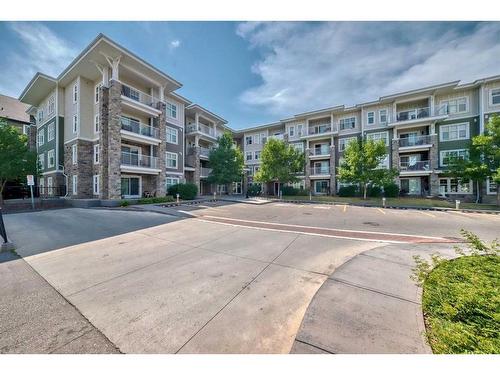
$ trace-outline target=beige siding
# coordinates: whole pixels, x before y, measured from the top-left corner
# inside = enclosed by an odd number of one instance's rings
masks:
[[[73,121],[73,117],[76,113],[78,116],[79,109],[78,102],[73,104],[73,89],[74,85],[79,83],[79,77],[78,77],[64,88],[64,105],[65,109],[64,118],[64,143],[77,138],[78,134],[73,133],[72,127]]]
[[[81,77],[80,76],[79,99],[79,118],[80,122],[79,127],[79,138],[89,139],[93,139],[97,138],[94,132],[94,82]]]
[[[497,81],[491,82],[490,82],[484,85],[483,88],[483,107],[484,113],[495,112],[499,112],[500,110],[500,105],[491,105],[491,90],[494,89],[500,89],[500,80]]]
[[[435,106],[436,110],[440,109],[444,104],[443,102],[449,100],[462,98],[466,97],[468,104],[468,108],[467,112],[465,112],[454,114],[450,114],[449,117],[450,119],[462,117],[466,117],[477,116],[479,113],[479,97],[477,89],[471,89],[469,90],[458,90],[442,95],[436,95],[435,100]]]

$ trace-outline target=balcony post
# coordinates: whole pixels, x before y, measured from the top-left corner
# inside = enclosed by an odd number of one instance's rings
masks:
[[[335,146],[332,141],[332,143],[330,147],[330,195],[335,195],[336,193],[336,177],[335,170],[336,172],[335,165]]]
[[[311,174],[310,157],[309,140],[307,140],[307,146],[305,150],[305,177],[304,181],[305,189],[310,190],[311,188],[311,183],[310,176]]]
[[[158,146],[157,163],[156,168],[160,169],[159,175],[157,176],[156,191],[157,196],[162,197],[166,195],[166,153],[167,149],[166,136],[166,105],[162,100],[158,104],[158,108],[161,112],[158,118],[158,122],[159,136],[160,142]],[[153,150],[153,146],[151,146],[151,153]]]
[[[429,152],[429,169],[432,171],[430,177],[430,194],[433,196],[439,196],[439,175],[433,171],[439,167],[438,139],[438,135],[433,133],[430,137],[431,143],[432,145]]]
[[[397,138],[392,140],[391,150],[392,158],[392,167],[397,169],[399,172],[401,169],[400,163],[399,146],[399,138],[398,140]],[[399,186],[400,184],[399,177],[398,175],[395,179],[395,183]]]
[[[116,80],[112,80],[110,84],[108,102],[107,124],[101,120],[101,129],[103,142],[100,149],[106,150],[107,158],[101,159],[101,163],[105,164],[107,181],[103,181],[105,186],[103,189],[105,199],[121,199],[121,172],[120,170],[121,158],[121,83]]]

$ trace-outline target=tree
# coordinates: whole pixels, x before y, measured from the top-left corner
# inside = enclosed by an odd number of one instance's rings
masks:
[[[9,125],[4,121],[0,119],[0,202],[3,202],[3,190],[7,182],[23,178],[30,174],[37,175],[38,161],[36,153],[29,150],[27,136],[20,134],[15,127]]]
[[[369,184],[380,186],[390,183],[398,175],[398,171],[394,169],[380,168],[380,164],[387,155],[386,144],[382,139],[378,141],[361,139],[357,141],[352,141],[348,143],[344,152],[343,160],[338,169],[338,176],[340,181],[349,183],[358,184],[363,194],[365,200],[367,196],[367,189]]]
[[[496,195],[497,205],[500,205],[500,192],[498,187],[500,186],[500,117],[497,115],[493,115],[486,126],[485,134],[480,135],[473,137],[469,150],[469,156],[466,160],[458,158],[452,159],[449,164],[449,174],[466,182],[470,180],[476,183],[476,203],[481,202],[481,185],[486,178],[490,177],[497,185],[497,193]]]
[[[208,177],[208,181],[211,183],[220,184],[229,184],[235,182],[240,181],[243,173],[243,155],[240,149],[234,146],[231,133],[225,132],[222,136],[218,138],[217,145],[214,149],[211,150],[209,154],[209,160],[212,170]]]
[[[255,180],[259,182],[269,182],[274,181],[279,184],[296,182],[300,179],[296,176],[304,171],[304,165],[305,161],[303,152],[283,141],[273,138],[269,138],[263,148],[261,154],[261,163],[259,171],[255,174]]]

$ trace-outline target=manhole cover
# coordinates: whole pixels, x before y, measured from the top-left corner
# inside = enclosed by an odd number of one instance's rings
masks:
[[[377,226],[379,226],[379,224],[375,222],[363,222],[364,225]]]

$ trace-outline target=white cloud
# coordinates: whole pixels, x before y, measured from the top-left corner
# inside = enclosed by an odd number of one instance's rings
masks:
[[[171,50],[173,50],[179,47],[181,44],[180,40],[176,39],[174,40],[172,40],[169,44],[170,51]]]
[[[17,40],[16,44],[11,47],[12,52],[5,56],[0,63],[0,69],[2,72],[2,77],[0,80],[0,92],[16,97],[20,94],[22,90],[37,71],[53,76],[59,75],[64,68],[76,57],[78,51],[65,40],[58,36],[46,26],[42,24],[34,22],[16,23],[7,24],[14,34]]]
[[[350,105],[376,99],[380,96],[439,83],[456,80],[468,81],[500,73],[498,62],[500,57],[500,23],[471,23],[375,22],[292,23],[288,22],[253,23],[240,23],[235,32],[249,42],[250,47],[261,55],[252,67],[252,71],[260,77],[262,83],[243,92],[240,98],[243,103],[262,109],[276,116],[287,116],[304,111],[340,104]]]

